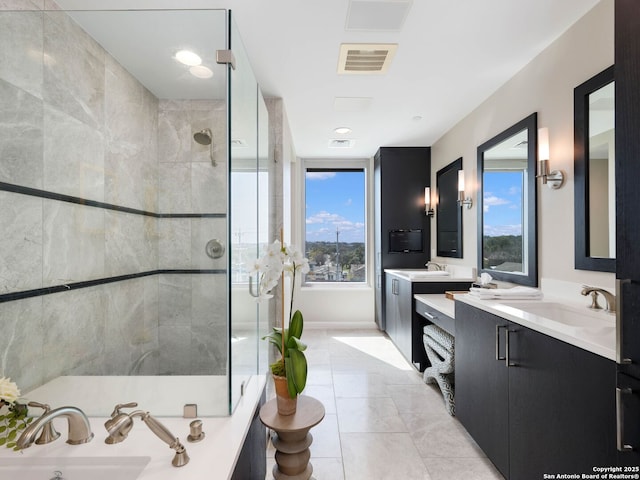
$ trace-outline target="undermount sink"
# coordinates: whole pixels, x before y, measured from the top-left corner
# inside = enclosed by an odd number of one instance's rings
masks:
[[[557,302],[537,301],[533,300],[531,301],[505,301],[500,304],[505,307],[519,310],[526,313],[540,317],[546,321],[552,322],[566,328],[588,330],[596,330],[604,332],[615,328],[615,317],[607,312],[589,310],[586,306],[582,309]]]
[[[0,478],[16,480],[46,480],[59,478],[66,480],[85,480],[89,478],[93,480],[136,480],[151,459],[147,456],[129,457],[34,457],[20,456],[13,458],[0,458]]]
[[[447,271],[443,271],[420,269],[404,269],[401,271],[412,279],[433,277],[444,276],[450,276],[450,273]]]

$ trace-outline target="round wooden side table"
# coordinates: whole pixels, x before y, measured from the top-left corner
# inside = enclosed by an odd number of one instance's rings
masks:
[[[325,415],[325,410],[323,404],[315,398],[301,395],[298,397],[296,413],[286,416],[279,415],[275,398],[264,404],[260,410],[260,418],[263,424],[272,430],[271,440],[276,450],[275,457],[276,464],[273,468],[273,475],[276,480],[309,480],[313,472],[313,464],[309,463],[310,455],[309,447],[314,439],[308,431],[321,422]]]

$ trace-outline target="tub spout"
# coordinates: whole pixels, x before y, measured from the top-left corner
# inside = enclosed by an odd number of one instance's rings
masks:
[[[39,431],[55,418],[59,417],[63,417],[67,418],[68,424],[68,436],[67,443],[74,445],[86,443],[90,441],[93,437],[89,421],[85,414],[79,408],[70,406],[65,406],[44,413],[44,414],[28,426],[22,433],[16,442],[17,448],[22,449],[27,448],[33,444]]]

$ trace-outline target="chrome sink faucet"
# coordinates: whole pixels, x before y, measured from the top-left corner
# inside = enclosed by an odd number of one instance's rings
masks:
[[[425,265],[428,271],[430,266],[433,266],[436,271],[445,271],[447,266],[436,263],[437,262],[428,261]]]
[[[184,446],[180,443],[179,438],[174,436],[163,424],[146,412],[139,410],[129,413],[120,412],[122,408],[133,408],[139,405],[135,402],[131,402],[126,404],[119,404],[115,407],[110,419],[105,422],[105,427],[108,433],[105,443],[110,444],[120,443],[126,439],[133,425],[133,418],[137,416],[149,427],[151,431],[163,441],[168,444],[170,448],[174,449],[176,453],[172,461],[172,466],[179,467],[186,465],[190,459]]]
[[[49,428],[50,423],[54,418],[61,417],[67,418],[68,424],[68,436],[67,443],[74,445],[90,442],[94,435],[91,430],[89,421],[86,415],[79,408],[70,406],[64,406],[53,410],[45,409],[45,413],[27,427],[16,441],[16,448],[23,449],[30,447],[36,439],[36,435],[44,428]],[[34,402],[30,406],[41,406]]]
[[[601,294],[605,299],[606,303],[606,307],[605,311],[612,313],[616,313],[616,299],[615,295],[604,289],[599,288],[585,285],[584,284],[581,293],[584,297],[585,296],[592,293],[593,300],[592,305],[588,308],[596,309],[600,308],[597,302],[597,294]]]

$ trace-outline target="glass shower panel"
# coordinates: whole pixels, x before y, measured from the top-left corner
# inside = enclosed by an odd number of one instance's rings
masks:
[[[6,335],[0,335],[0,376],[11,376],[27,397],[54,405],[74,404],[90,415],[109,416],[115,404],[132,401],[157,415],[181,416],[186,403],[197,404],[199,416],[229,415],[228,255],[227,83],[225,66],[216,63],[216,50],[227,49],[227,12],[223,10],[55,11],[0,11],[0,187],[2,250],[12,254],[0,256],[0,323]],[[180,62],[175,53],[188,48],[200,56],[198,68]]]
[[[264,251],[269,242],[280,236],[273,233],[270,229],[272,224],[269,212],[272,211],[270,203],[270,181],[273,177],[270,173],[270,164],[269,131],[269,117],[267,107],[260,91],[258,97],[258,225],[258,241],[260,253]],[[277,306],[275,301],[260,303],[258,311],[258,332],[260,339],[270,332],[269,318],[275,318],[275,313],[268,310]],[[258,344],[258,373],[263,374],[268,371],[268,365],[269,343],[261,340]]]
[[[230,213],[229,217],[230,269],[230,280],[231,375],[230,379],[231,409],[235,408],[242,394],[244,387],[257,372],[258,352],[257,318],[258,306],[250,291],[250,266],[259,254],[258,197],[258,133],[257,120],[258,90],[256,81],[235,23],[230,18],[230,46],[235,58],[235,68],[230,69],[229,96],[230,122]]]

